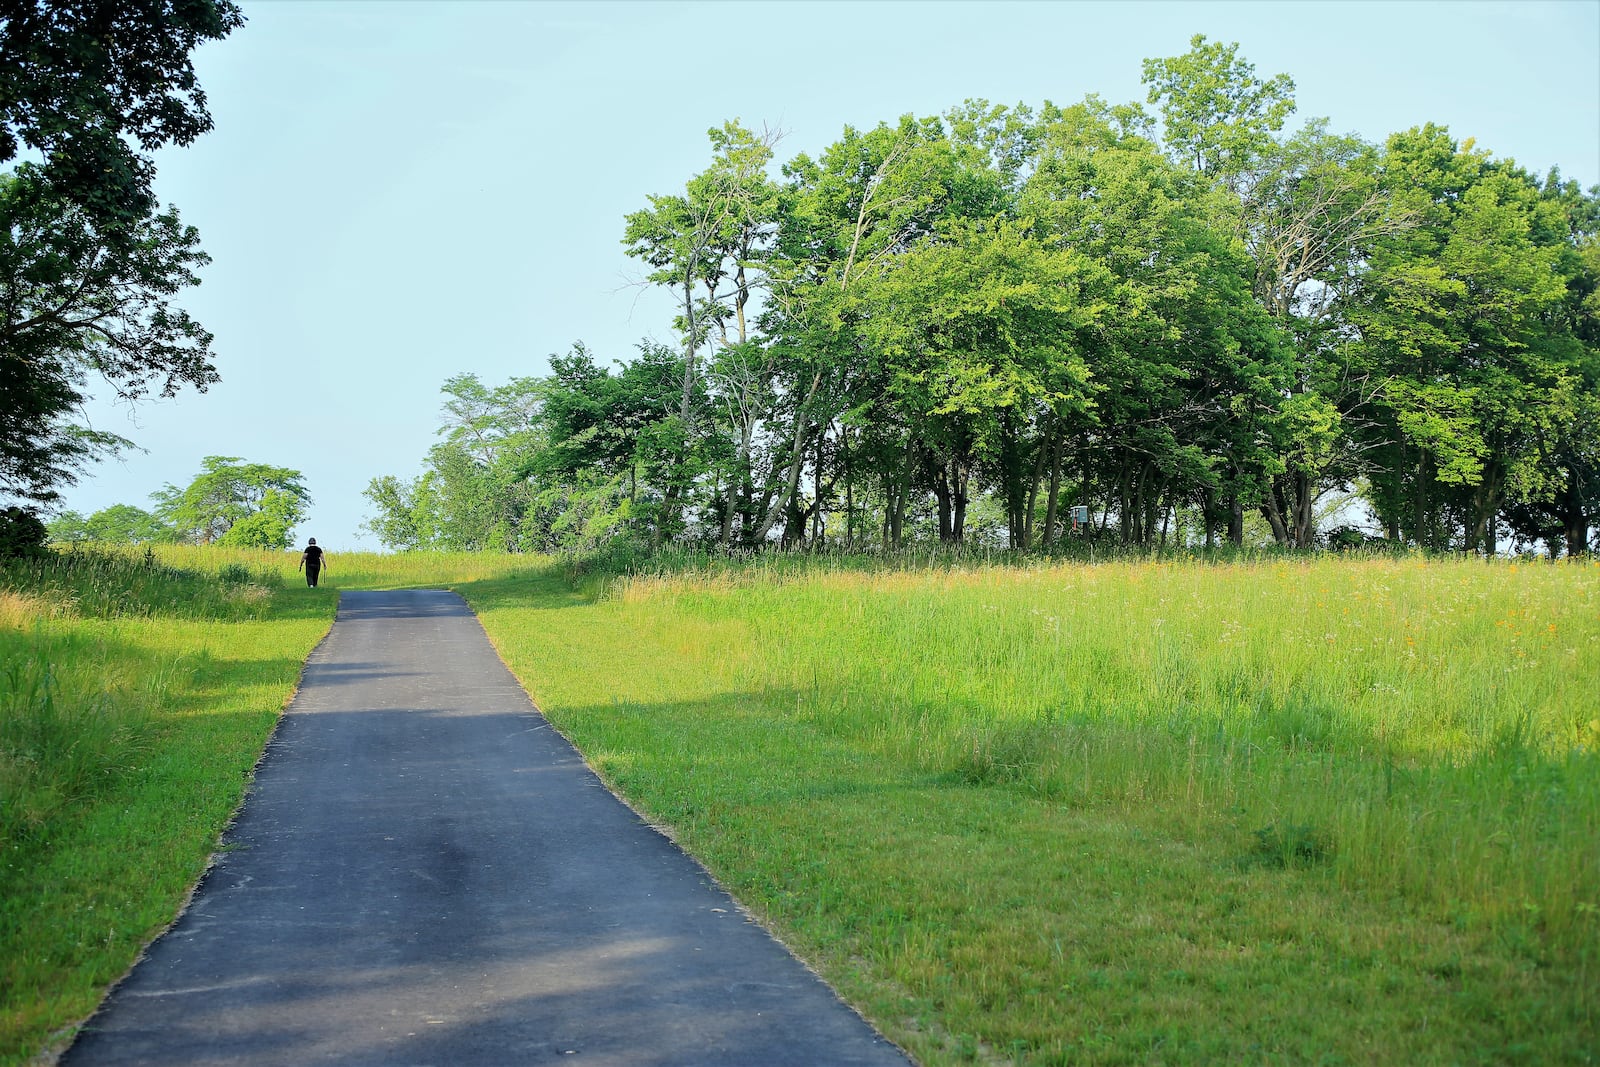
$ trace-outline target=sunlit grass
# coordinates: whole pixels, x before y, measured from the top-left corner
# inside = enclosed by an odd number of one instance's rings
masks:
[[[465,586],[495,641],[550,715],[620,789],[701,856],[891,1034],[931,1062],[1198,1062],[1270,1059],[1405,1062],[1581,1062],[1594,1051],[1600,955],[1600,705],[1600,568],[1409,560],[1266,560],[1253,563],[894,567],[870,562],[831,570],[780,559],[600,582],[597,600],[577,598],[558,577]]]
[[[8,664],[4,774],[14,775],[29,750],[55,783],[8,795],[4,871],[2,1060],[14,1063],[87,1010],[192,884],[341,588],[458,587],[548,715],[629,800],[680,840],[890,1036],[931,1063],[1594,1062],[1600,946],[1600,567],[1403,559],[1268,558],[1210,565],[1122,560],[1092,566],[954,557],[661,559],[631,578],[579,561],[479,555],[332,555],[323,590],[306,590],[292,554],[169,549],[0,581],[0,636]],[[105,754],[75,765],[61,738]]]

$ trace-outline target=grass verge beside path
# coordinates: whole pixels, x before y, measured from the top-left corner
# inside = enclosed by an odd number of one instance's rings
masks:
[[[122,976],[146,941],[169,923],[203,870],[309,654],[333,620],[336,593],[292,587],[280,556],[173,550],[156,555],[80,553],[42,565],[12,564],[0,571],[0,839],[0,1064],[25,1064],[95,1008],[108,985]]]
[[[614,786],[675,836],[881,1028],[925,1063],[1593,1063],[1600,1055],[1600,697],[1600,568],[1403,561],[1290,561],[1228,566],[1120,564],[878,573],[786,573],[758,565],[611,583],[600,597],[575,592],[560,574],[460,585],[505,658],[546,712]]]

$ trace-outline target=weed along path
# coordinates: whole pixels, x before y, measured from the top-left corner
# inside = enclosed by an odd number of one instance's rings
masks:
[[[909,1062],[738,908],[703,870],[609,793],[565,740],[548,726],[494,652],[471,610],[456,595],[434,591],[344,592],[337,623],[307,664],[300,691],[278,727],[222,854],[184,915],[115,991],[63,1058],[65,1064],[368,1064],[869,1065]]]

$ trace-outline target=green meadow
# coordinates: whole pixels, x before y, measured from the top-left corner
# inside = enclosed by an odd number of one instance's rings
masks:
[[[1138,562],[1044,566],[842,567],[776,560],[593,583],[581,594],[555,578],[464,585],[501,652],[550,716],[619,791],[680,841],[886,1033],[926,1063],[1584,1063],[1600,1052],[1600,567],[1326,559],[1211,565]]]
[[[175,912],[204,866],[308,653],[330,624],[338,587],[438,586],[459,589],[543,710],[622,796],[689,851],[887,1035],[925,1063],[1588,1063],[1600,1052],[1600,565],[1289,557],[1230,563],[986,563],[955,558],[680,560],[626,577],[528,557],[470,555],[332,556],[327,590],[305,590],[284,555],[171,550],[6,569],[0,580],[0,800],[0,1063],[22,1063],[81,1018]]]

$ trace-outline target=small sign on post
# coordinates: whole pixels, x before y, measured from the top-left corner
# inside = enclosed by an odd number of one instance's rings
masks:
[[[1082,526],[1086,526],[1088,522],[1088,514],[1089,510],[1087,506],[1079,505],[1070,508],[1072,524],[1072,530],[1077,533]]]

